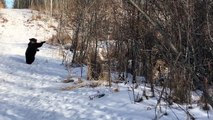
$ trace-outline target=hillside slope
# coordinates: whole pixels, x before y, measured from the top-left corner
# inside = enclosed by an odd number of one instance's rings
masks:
[[[145,99],[140,103],[133,104],[131,94],[133,93],[128,89],[128,85],[119,84],[119,92],[114,92],[109,88],[104,86],[95,88],[85,87],[68,91],[60,90],[68,86],[73,85],[73,83],[65,83],[61,82],[67,77],[67,71],[63,65],[61,65],[61,60],[58,54],[58,48],[45,44],[37,54],[35,62],[31,65],[25,64],[25,51],[30,38],[35,37],[40,41],[47,40],[55,33],[54,28],[57,24],[49,20],[48,17],[32,14],[33,13],[37,13],[30,10],[1,9],[0,12],[0,109],[0,120],[152,120],[155,116],[155,106],[157,102],[156,98]],[[175,104],[169,108],[165,107],[165,103],[162,103],[162,113],[159,113],[160,120],[187,120],[187,115],[179,106]],[[210,118],[208,118],[206,111],[203,111],[195,104],[189,112],[198,120],[206,120],[213,119],[213,112],[209,111]],[[78,76],[79,72],[79,68],[72,69],[72,75]],[[105,97],[95,97],[100,93],[104,93]],[[141,91],[144,87],[142,85],[140,89]],[[163,115],[164,113],[168,113],[168,115]],[[185,108],[185,105],[180,107]],[[79,79],[75,77],[74,80]]]

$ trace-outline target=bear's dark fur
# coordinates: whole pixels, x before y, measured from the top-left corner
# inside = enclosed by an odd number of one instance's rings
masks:
[[[43,45],[44,42],[45,44],[45,41],[38,43],[37,44],[37,39],[33,38],[32,38],[28,40],[30,40],[29,44],[28,42],[28,47],[25,53],[26,61],[27,64],[32,64],[33,63],[35,59],[35,55],[38,50],[39,52],[39,49],[37,49]]]

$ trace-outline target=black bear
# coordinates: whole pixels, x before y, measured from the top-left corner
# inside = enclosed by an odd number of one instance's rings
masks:
[[[38,50],[39,52],[39,49],[38,48],[42,46],[45,42],[45,41],[38,43],[37,44],[37,39],[33,38],[28,39],[31,41],[28,43],[28,47],[25,53],[26,61],[27,64],[32,64],[33,63],[35,59],[35,55]]]

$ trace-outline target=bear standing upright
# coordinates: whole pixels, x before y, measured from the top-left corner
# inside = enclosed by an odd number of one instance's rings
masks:
[[[40,50],[38,48],[42,46],[45,42],[45,41],[38,43],[37,44],[37,39],[33,38],[32,38],[28,40],[30,40],[29,44],[28,42],[28,47],[25,53],[26,61],[27,64],[32,64],[34,62],[35,58],[36,52]]]

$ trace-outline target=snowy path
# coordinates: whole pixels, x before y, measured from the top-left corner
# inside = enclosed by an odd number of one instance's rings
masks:
[[[120,87],[120,93],[113,93],[108,89],[103,87],[93,88],[87,88],[87,87],[70,91],[62,91],[61,88],[70,85],[61,82],[67,76],[67,72],[61,64],[60,60],[57,56],[58,49],[45,44],[36,55],[36,61],[31,65],[25,64],[25,58],[24,54],[29,40],[27,39],[34,37],[41,41],[50,38],[55,32],[48,21],[47,22],[37,21],[28,21],[33,18],[32,11],[28,10],[20,10],[2,9],[0,12],[0,120],[150,120],[154,118],[154,108],[156,103],[156,99],[144,100],[143,104],[131,104],[126,86]],[[184,112],[174,108],[173,111],[168,111],[169,115],[161,117],[161,120],[176,120],[176,116],[173,112],[177,112],[179,120],[186,119],[186,116]],[[206,113],[198,108],[192,110],[192,114],[198,119],[203,120],[208,120]],[[97,91],[103,92],[107,95],[102,99],[89,100],[89,96],[97,93]],[[75,73],[79,73],[77,69]],[[210,114],[212,114],[211,110]]]

